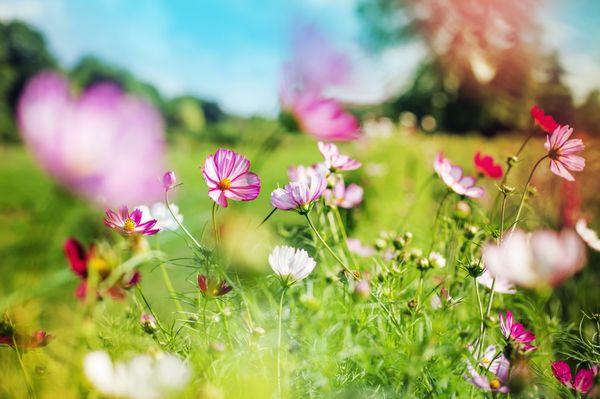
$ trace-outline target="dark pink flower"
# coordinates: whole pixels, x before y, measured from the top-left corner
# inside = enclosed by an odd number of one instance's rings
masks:
[[[165,153],[164,126],[160,113],[145,101],[124,93],[117,85],[106,83],[99,83],[87,89],[78,97],[73,96],[66,78],[54,72],[42,72],[28,82],[19,100],[17,114],[20,130],[24,141],[42,167],[56,180],[76,193],[103,205],[114,206],[124,203],[146,203],[153,202],[161,197],[161,188],[156,179],[162,172]]]
[[[228,285],[224,279],[220,281],[211,279],[204,275],[201,274],[197,276],[198,286],[200,290],[205,296],[210,297],[222,296],[226,294],[232,290],[232,287]]]
[[[471,198],[481,198],[485,192],[483,188],[475,185],[477,180],[471,176],[464,176],[462,168],[452,164],[440,151],[437,155],[434,161],[434,170],[446,185],[456,193]]]
[[[318,175],[312,175],[308,183],[304,182],[291,182],[284,187],[274,190],[271,194],[271,204],[275,207],[281,210],[295,210],[303,214],[308,213],[315,201],[319,199],[326,188],[327,183],[325,177]]]
[[[585,158],[574,154],[584,151],[585,147],[581,139],[569,139],[574,130],[567,125],[557,127],[552,133],[546,137],[546,142],[544,145],[550,159],[550,169],[553,173],[570,181],[576,180],[569,171],[574,171],[578,172],[583,170],[585,166]]]
[[[357,185],[352,183],[346,187],[342,178],[338,178],[335,183],[332,189],[328,189],[324,192],[324,196],[327,202],[330,206],[336,206],[347,209],[353,208],[361,204],[364,192],[363,188]]]
[[[538,105],[533,105],[530,110],[530,114],[534,119],[536,125],[537,125],[547,133],[549,134],[559,127],[559,124],[555,121],[553,117],[545,114],[544,110],[537,106]]]
[[[177,183],[176,174],[172,171],[168,171],[163,175],[162,182],[163,188],[167,191],[168,191],[174,187]]]
[[[593,386],[595,377],[598,371],[598,367],[586,368],[581,368],[577,373],[573,379],[570,366],[565,361],[556,361],[551,364],[552,371],[555,378],[564,385],[581,393],[585,394],[589,392]]]
[[[324,165],[326,169],[332,172],[341,171],[346,171],[355,170],[361,167],[363,165],[360,162],[353,159],[346,155],[340,153],[338,148],[335,144],[319,142],[318,147],[320,151],[324,158]]]
[[[526,352],[538,349],[530,343],[537,338],[533,332],[526,330],[522,324],[514,322],[514,318],[511,311],[507,311],[505,315],[501,313],[499,314],[500,326],[502,333],[506,339],[517,346],[517,349]]]
[[[227,198],[239,201],[250,201],[256,199],[259,195],[261,186],[259,177],[255,174],[249,171],[250,165],[250,161],[243,156],[233,151],[225,149],[218,149],[214,155],[207,156],[204,165],[203,172],[203,176],[209,188],[209,197],[223,208],[228,206]]]
[[[130,213],[127,206],[122,206],[117,213],[110,209],[106,209],[106,214],[104,219],[104,223],[106,226],[115,230],[124,236],[147,235],[154,235],[161,229],[154,228],[157,222],[157,219],[150,219],[142,222],[143,218],[143,215],[141,210],[137,208]]]
[[[474,163],[477,170],[483,175],[492,179],[498,179],[502,178],[503,174],[503,169],[501,165],[497,163],[495,163],[493,157],[489,155],[484,155],[477,151],[474,158]]]

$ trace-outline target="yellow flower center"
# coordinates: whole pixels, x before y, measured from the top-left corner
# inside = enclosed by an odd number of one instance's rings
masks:
[[[483,357],[481,360],[482,363],[487,364],[491,361],[486,357]]]
[[[224,178],[220,181],[219,186],[219,188],[222,190],[226,190],[230,188],[231,186],[231,182],[228,178]]]
[[[134,232],[136,225],[135,221],[133,219],[129,218],[127,218],[124,223],[124,230],[129,233],[130,233]]]
[[[110,274],[110,267],[108,263],[102,258],[97,256],[93,256],[88,260],[88,265],[89,269],[93,270],[102,278],[104,278]]]
[[[490,388],[494,390],[496,390],[500,388],[501,384],[499,380],[497,379],[493,379],[495,380],[490,381]]]

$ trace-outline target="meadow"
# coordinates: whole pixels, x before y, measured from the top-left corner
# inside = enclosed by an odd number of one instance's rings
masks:
[[[0,281],[0,310],[22,331],[46,330],[52,337],[45,347],[22,351],[0,348],[0,397],[104,397],[84,373],[84,357],[93,350],[105,350],[114,359],[129,359],[135,354],[173,353],[186,362],[190,379],[171,397],[234,398],[295,397],[385,398],[400,397],[494,397],[504,392],[480,390],[468,381],[468,363],[490,343],[511,360],[511,379],[506,381],[511,397],[579,397],[581,393],[558,383],[552,374],[551,362],[566,359],[583,367],[598,364],[598,254],[590,249],[586,268],[555,287],[518,288],[518,294],[490,296],[490,290],[474,280],[481,271],[481,247],[502,235],[497,216],[489,218],[498,190],[495,181],[482,179],[486,194],[481,200],[469,200],[449,193],[431,166],[439,151],[474,175],[473,156],[479,150],[492,155],[501,162],[519,148],[524,132],[488,141],[476,136],[428,135],[397,128],[391,137],[366,138],[339,148],[362,163],[362,168],[345,173],[346,183],[358,183],[365,189],[363,203],[355,209],[332,209],[319,202],[310,214],[336,256],[358,274],[346,273],[298,213],[277,210],[260,228],[255,228],[272,209],[268,194],[287,183],[289,165],[310,165],[323,160],[315,141],[306,136],[281,133],[272,142],[270,130],[241,126],[236,144],[223,145],[199,138],[175,137],[169,145],[168,164],[181,184],[170,193],[184,218],[182,223],[210,254],[201,253],[179,229],[147,237],[151,250],[139,265],[143,280],[122,299],[78,301],[73,294],[79,279],[70,269],[62,247],[71,236],[84,243],[102,240],[116,244],[126,242],[102,223],[104,211],[76,197],[50,180],[22,146],[1,146],[0,255],[3,277]],[[221,237],[213,237],[210,200],[201,170],[206,156],[224,145],[248,157],[261,180],[261,193],[254,202],[234,202],[215,213]],[[560,223],[560,180],[544,164],[534,177],[535,190],[524,208],[520,229],[557,228]],[[310,277],[284,288],[269,266],[268,255],[273,246],[283,244],[306,249],[317,264]],[[531,166],[543,151],[541,138],[532,139],[507,182],[515,188],[504,210],[512,222]],[[597,149],[586,152],[587,166],[576,178],[583,183],[581,207],[589,215],[598,216],[596,176],[600,168]],[[508,311],[535,334],[535,351],[522,351],[500,333],[498,313]],[[197,282],[198,273],[225,281],[233,290],[223,295],[202,294]],[[374,252],[363,258],[347,248],[346,237],[358,238]],[[433,250],[444,258],[444,268],[426,256]],[[141,313],[152,315],[152,323],[140,323]],[[172,289],[165,283],[164,272],[169,274]],[[588,149],[597,143],[586,139]]]

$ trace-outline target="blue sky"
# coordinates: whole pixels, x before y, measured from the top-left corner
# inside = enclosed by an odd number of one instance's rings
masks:
[[[314,23],[329,35],[334,43],[350,54],[356,67],[354,83],[339,95],[345,99],[357,102],[374,102],[380,100],[406,83],[423,53],[416,44],[390,49],[381,54],[367,54],[358,44],[360,23],[354,12],[356,0],[159,0],[137,1],[113,0],[0,0],[0,19],[20,18],[32,23],[46,34],[50,47],[64,65],[71,66],[84,54],[92,54],[129,69],[141,78],[154,84],[168,96],[189,92],[219,101],[227,111],[248,115],[255,113],[274,115],[277,111],[277,87],[280,65],[287,55],[291,27],[298,21]],[[568,80],[581,96],[592,86],[600,86],[600,48],[589,38],[600,37],[598,0],[581,0],[570,2],[565,0],[547,9],[543,19],[548,31],[547,45],[560,47],[569,73]]]

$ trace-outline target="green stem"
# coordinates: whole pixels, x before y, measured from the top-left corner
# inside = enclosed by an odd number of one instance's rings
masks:
[[[177,299],[175,290],[165,265],[164,263],[161,263],[161,267],[162,275],[165,285],[168,291],[170,296],[173,300],[177,309],[179,312],[183,312],[183,308],[179,300]]]
[[[273,208],[270,212],[261,222],[257,227],[258,228],[259,228],[274,214],[277,210],[277,208]]]
[[[478,345],[475,352],[475,356],[478,362],[483,347],[483,343],[485,338],[485,319],[483,307],[480,294],[479,292],[478,285],[476,278],[473,278],[474,284],[478,306],[480,317],[480,336],[478,341]]]
[[[530,173],[523,191],[521,197],[517,213],[511,230],[511,234],[515,230],[519,220],[522,210],[529,185],[533,176],[535,171],[541,162],[546,159],[549,155],[545,155],[537,161],[533,167]]]
[[[281,357],[282,335],[282,326],[283,306],[284,298],[288,287],[284,285],[282,292],[279,305],[278,322],[278,331],[277,362],[277,380],[278,394],[278,398],[282,398],[281,375]]]
[[[204,248],[200,244],[191,234],[187,229],[179,220],[174,213],[169,202],[168,191],[166,191],[165,194],[165,201],[168,209],[171,215],[178,225],[184,232],[192,241],[199,250],[204,251]]]
[[[356,279],[356,277],[354,274],[331,248],[326,242],[320,234],[316,228],[307,213],[305,216],[307,220],[309,225],[317,237],[325,247],[328,251],[342,267],[344,270]]]
[[[217,226],[216,217],[217,206],[218,206],[216,202],[214,202],[213,205],[211,214],[212,218],[212,223],[215,240],[216,243],[219,244],[219,234]]]
[[[436,240],[437,226],[438,221],[441,211],[446,200],[451,192],[450,190],[447,190],[444,196],[438,206],[432,229],[432,239],[429,250],[430,253],[433,248],[433,246]]]
[[[15,336],[13,334],[13,337],[12,337],[15,353],[17,357],[19,364],[20,368],[22,372],[27,390],[30,397],[31,398],[36,398],[35,392],[32,387],[30,379],[25,367]]]
[[[160,321],[157,315],[152,308],[143,293],[139,284],[136,284],[136,288],[144,303],[156,321],[160,329],[163,333],[167,334],[167,332]]]

